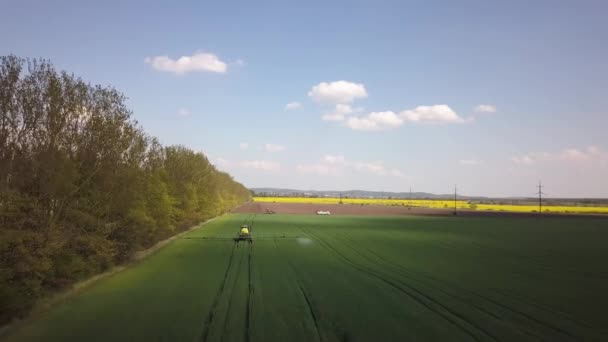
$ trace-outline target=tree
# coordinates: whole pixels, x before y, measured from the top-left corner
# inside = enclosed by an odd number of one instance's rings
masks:
[[[91,85],[71,74],[56,71],[48,61],[5,56],[0,59],[0,323],[25,315],[40,297],[69,286],[76,281],[103,271],[114,265],[128,261],[134,253],[206,219],[222,213],[252,197],[249,191],[225,173],[218,171],[204,155],[182,146],[163,147],[157,140],[145,134],[125,104],[126,97],[114,88]]]

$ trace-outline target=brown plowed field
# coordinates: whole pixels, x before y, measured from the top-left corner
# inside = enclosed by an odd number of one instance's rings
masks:
[[[368,205],[350,204],[324,204],[302,203],[281,203],[259,202],[250,202],[232,210],[233,213],[250,213],[265,214],[267,209],[278,214],[316,214],[318,210],[326,211],[330,211],[332,215],[351,215],[374,216],[402,216],[406,215],[423,216],[453,216],[453,210],[449,209],[436,209],[415,207],[409,208],[401,206]],[[530,213],[504,212],[496,211],[484,211],[464,210],[458,209],[457,216],[498,217],[534,217],[538,214]],[[599,217],[608,218],[606,215],[570,214],[543,213],[543,216],[570,217]]]

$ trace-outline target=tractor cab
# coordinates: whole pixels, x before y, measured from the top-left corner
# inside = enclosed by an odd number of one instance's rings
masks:
[[[235,237],[235,241],[247,241],[252,242],[251,236],[250,233],[250,227],[247,225],[242,225],[240,228],[240,229],[236,238]]]

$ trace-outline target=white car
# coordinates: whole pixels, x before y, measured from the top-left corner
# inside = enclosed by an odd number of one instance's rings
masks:
[[[315,213],[318,215],[331,215],[330,211],[322,211],[320,210]]]

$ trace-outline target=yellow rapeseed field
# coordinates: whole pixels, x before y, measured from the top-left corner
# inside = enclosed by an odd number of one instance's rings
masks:
[[[343,198],[341,199],[344,204],[360,204],[377,205],[400,206],[424,207],[429,208],[454,208],[454,200],[424,200],[392,199],[380,199],[348,198]],[[331,198],[327,197],[319,198],[293,197],[254,197],[254,201],[259,202],[293,203],[335,204],[339,204],[340,200],[339,198]],[[457,208],[463,209],[471,207],[467,201],[466,201],[457,200],[456,203]]]
[[[595,213],[608,214],[608,207],[594,206],[561,206],[546,205],[542,207],[542,211],[548,213],[552,212],[557,213]],[[477,204],[476,210],[491,210],[498,211],[521,212],[538,212],[538,205],[505,205],[483,204]]]
[[[259,202],[294,203],[333,204],[337,204],[341,201],[346,204],[382,205],[393,206],[406,206],[445,209],[454,209],[454,200],[448,200],[389,199],[343,198],[324,198],[288,197],[254,197],[254,201]],[[470,209],[487,211],[526,212],[538,212],[538,206],[534,205],[513,205],[491,204],[477,204],[461,200],[457,200],[456,205],[457,209]],[[543,206],[543,212],[566,213],[595,213],[608,214],[608,206],[548,206]]]

